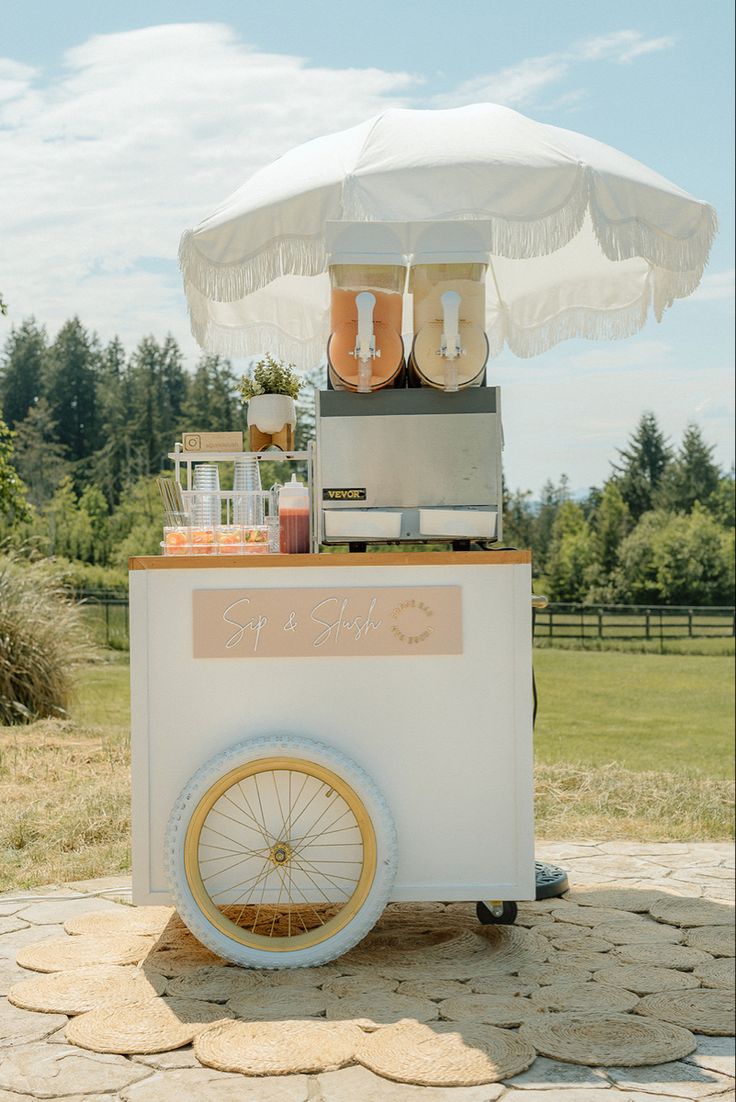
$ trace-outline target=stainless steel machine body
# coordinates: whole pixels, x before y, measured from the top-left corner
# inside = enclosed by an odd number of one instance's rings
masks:
[[[476,387],[449,394],[428,388],[386,390],[366,395],[336,391],[322,391],[317,394],[317,460],[315,494],[315,516],[319,543],[372,542],[464,542],[468,540],[500,541],[502,532],[502,431],[499,387]]]

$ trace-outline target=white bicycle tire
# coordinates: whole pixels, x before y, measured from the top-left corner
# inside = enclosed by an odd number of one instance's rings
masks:
[[[246,740],[213,757],[200,768],[183,789],[170,814],[165,840],[165,863],[170,888],[179,915],[199,941],[220,956],[240,966],[276,969],[316,966],[340,956],[362,939],[376,923],[388,901],[395,877],[397,862],[397,840],[395,828],[387,803],[375,783],[362,768],[341,752],[321,741],[293,736],[266,736]],[[265,761],[299,762],[331,775],[343,785],[342,791],[352,792],[367,815],[375,842],[375,857],[370,884],[363,884],[363,892],[354,912],[336,931],[315,944],[300,947],[296,937],[287,941],[296,947],[272,950],[262,945],[244,944],[227,929],[223,929],[207,898],[203,898],[198,876],[192,872],[193,850],[192,831],[198,838],[195,820],[203,815],[199,809],[216,807],[215,795],[241,768],[250,769]]]

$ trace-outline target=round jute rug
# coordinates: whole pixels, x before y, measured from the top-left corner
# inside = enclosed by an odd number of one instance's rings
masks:
[[[238,1018],[251,1021],[265,1021],[313,1018],[323,1015],[326,1009],[328,997],[315,987],[269,987],[265,985],[252,991],[236,995],[228,1001],[227,1006]]]
[[[218,965],[226,966],[227,962],[207,948],[198,944],[187,948],[155,949],[147,953],[140,963],[143,969],[157,972],[169,978],[178,976],[198,970],[205,966]]]
[[[690,971],[697,965],[709,962],[712,958],[707,952],[687,946],[663,943],[618,946],[613,951],[612,958],[626,964],[651,966],[677,969],[683,971]]]
[[[466,1022],[439,1022],[428,1024],[407,1021],[384,1027],[364,1037],[357,1051],[357,1059],[361,1064],[380,1076],[397,1081],[425,1086],[470,1086],[496,1082],[513,1076],[527,1069],[535,1059],[535,1049],[517,1034],[491,1026],[481,1026]]]
[[[471,988],[469,984],[465,984],[453,979],[445,980],[438,980],[432,977],[427,977],[421,979],[404,981],[398,985],[397,993],[413,997],[438,1001],[455,995],[468,993]]]
[[[333,1071],[354,1062],[357,1049],[363,1038],[362,1031],[351,1022],[285,1021],[265,1022],[223,1021],[205,1029],[195,1038],[194,1047],[195,1056],[201,1064],[225,1072],[239,1073],[252,1076],[306,1074]]]
[[[596,1013],[627,1012],[633,1009],[639,1001],[638,996],[627,990],[608,985],[587,983],[575,984],[561,983],[544,987],[531,996],[531,1000],[538,1008],[549,1011],[564,1012]]]
[[[610,923],[594,926],[594,936],[618,945],[626,945],[660,943],[677,943],[682,942],[684,936],[681,930],[665,924],[639,918],[636,922],[616,923]]]
[[[389,993],[395,992],[398,986],[398,980],[367,972],[364,974],[331,978],[323,982],[322,989],[325,993],[338,998],[349,998],[369,996],[374,992]]]
[[[126,1003],[143,1001],[163,994],[166,982],[164,977],[153,974],[147,975],[139,969],[132,966],[96,965],[66,971],[41,974],[17,984],[8,992],[8,1000],[17,1007],[38,1012],[72,1015],[77,1015],[102,1006],[118,1006]]]
[[[521,1026],[520,1035],[542,1055],[566,1062],[590,1066],[614,1066],[631,1067],[657,1064],[680,1059],[695,1050],[697,1042],[691,1032],[678,1026],[626,1014],[583,1015],[572,1013],[545,1014]]]
[[[99,1008],[71,1019],[66,1028],[66,1039],[71,1043],[96,1052],[129,1055],[153,1054],[179,1048],[192,1042],[197,1033],[213,1022],[229,1016],[228,1011],[221,1006],[188,998],[180,999],[163,997],[123,1006]]]
[[[195,998],[210,1002],[226,1002],[238,995],[246,995],[266,982],[261,974],[231,966],[215,965],[207,965],[168,979],[166,986],[166,992],[169,996]]]
[[[567,898],[571,901],[583,906],[620,910],[633,913],[646,913],[654,902],[662,897],[662,893],[657,891],[638,888],[630,888],[623,885],[619,886],[602,885],[590,885],[586,890],[570,892]]]
[[[386,991],[373,990],[363,995],[341,998],[329,998],[326,1010],[327,1018],[334,1021],[349,1020],[357,1022],[363,1029],[374,1030],[383,1025],[394,1023],[406,1019],[421,1022],[429,1022],[438,1018],[438,1005],[428,999],[414,997]]]
[[[640,996],[662,991],[691,989],[699,987],[699,980],[691,973],[674,969],[637,964],[630,965],[614,963],[594,973],[593,979],[607,988],[611,985],[631,991]]]
[[[708,900],[666,896],[654,902],[650,908],[650,914],[660,922],[686,927],[719,926],[734,924],[735,908],[726,904]]]
[[[96,937],[79,936],[75,937],[65,936],[23,946],[17,953],[17,962],[21,967],[40,972],[58,972],[96,964],[138,964],[147,954],[151,945],[150,939],[132,935],[112,935]]]
[[[709,988],[720,988],[733,990],[736,985],[736,963],[733,958],[722,958],[698,965],[693,971],[693,975],[699,979],[703,986]]]
[[[524,1021],[541,1012],[528,998],[513,995],[475,994],[470,993],[455,996],[439,1002],[439,1010],[442,1018],[449,1021],[460,1021],[467,1020],[502,1027],[517,1027]]]
[[[120,935],[159,936],[167,927],[184,929],[184,926],[173,908],[161,906],[144,906],[140,907],[127,907],[114,911],[87,912],[69,919],[64,923],[64,931],[69,935],[101,936]]]
[[[706,952],[717,957],[736,957],[736,936],[735,927],[728,925],[721,926],[710,926],[688,929],[685,935],[686,945]]]
[[[636,1013],[678,1025],[697,1033],[713,1036],[733,1036],[735,1029],[734,999],[731,991],[709,989],[701,989],[682,992],[665,992],[648,995],[640,1001],[636,1008]]]

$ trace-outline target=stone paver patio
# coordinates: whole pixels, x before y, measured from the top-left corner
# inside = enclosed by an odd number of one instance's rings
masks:
[[[17,1010],[6,998],[8,989],[30,974],[14,962],[20,947],[63,934],[62,922],[95,909],[116,909],[130,901],[130,883],[124,876],[0,895],[0,1102],[28,1102],[32,1099],[54,1099],[58,1102],[291,1102],[497,1102],[665,1102],[701,1099],[728,1102],[734,1101],[734,1038],[698,1036],[698,1049],[683,1060],[653,1067],[599,1069],[561,1063],[539,1056],[529,1070],[503,1083],[472,1087],[420,1087],[390,1082],[357,1065],[318,1075],[295,1075],[252,1079],[201,1067],[190,1047],[157,1055],[128,1057],[98,1054],[71,1046],[64,1037],[65,1016]],[[734,903],[734,850],[728,843],[604,843],[554,843],[537,846],[537,858],[561,865],[568,871],[573,894],[590,886],[621,886]]]

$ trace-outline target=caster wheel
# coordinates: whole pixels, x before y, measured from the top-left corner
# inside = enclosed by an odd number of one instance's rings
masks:
[[[566,870],[554,865],[537,861],[535,865],[536,877],[536,900],[540,900],[557,897],[569,890],[569,883]]]
[[[383,911],[392,888],[397,862],[396,834],[387,804],[371,778],[346,756],[324,744],[302,738],[266,737],[248,740],[214,757],[196,773],[182,792],[170,815],[166,839],[166,860],[169,883],[179,915],[195,936],[214,952],[240,966],[275,969],[315,966],[345,953],[368,933]]]
[[[485,902],[481,901],[476,904],[476,914],[479,921],[482,925],[490,925],[495,924],[506,925],[510,925],[514,923],[516,919],[518,911],[516,902],[512,901],[503,901],[500,905],[502,912],[498,914],[494,914],[490,905]]]

